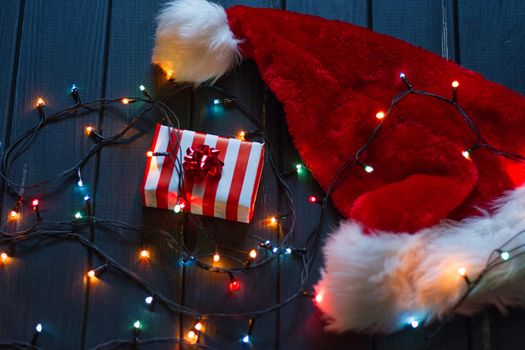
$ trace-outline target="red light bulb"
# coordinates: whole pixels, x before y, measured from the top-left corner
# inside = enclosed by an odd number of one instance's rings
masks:
[[[313,196],[310,196],[309,198],[309,202],[314,203],[316,203],[318,201],[317,197]]]
[[[35,207],[39,206],[39,200],[37,199],[33,199],[32,202],[32,206]]]
[[[230,291],[235,292],[239,290],[240,288],[240,283],[236,280],[232,280],[229,285],[229,287]]]

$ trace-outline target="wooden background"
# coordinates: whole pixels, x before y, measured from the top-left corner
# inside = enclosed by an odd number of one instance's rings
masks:
[[[144,83],[157,93],[169,87],[149,64],[154,40],[154,18],[163,0],[83,0],[11,0],[2,2],[0,9],[0,135],[3,147],[39,120],[33,104],[38,96],[46,98],[46,111],[59,110],[73,102],[69,93],[71,84],[76,83],[84,100],[100,97],[137,96],[139,84]],[[131,339],[133,320],[140,319],[144,324],[143,338],[160,336],[177,337],[185,334],[195,320],[168,313],[160,306],[149,312],[143,305],[145,293],[120,276],[108,272],[97,283],[89,285],[84,282],[85,272],[100,263],[75,242],[60,241],[44,245],[23,245],[9,265],[0,268],[0,340],[30,341],[36,323],[43,322],[45,329],[37,344],[46,349],[87,349],[116,338]],[[523,56],[525,52],[525,1],[455,0],[254,0],[234,1],[222,0],[224,6],[239,4],[286,9],[350,22],[400,38],[455,61],[515,90],[525,92]],[[264,316],[256,322],[252,336],[254,349],[348,349],[383,350],[424,348],[433,349],[524,349],[525,311],[513,310],[506,316],[492,309],[473,318],[456,318],[431,339],[426,339],[432,329],[407,330],[388,336],[371,336],[349,333],[338,335],[323,333],[321,316],[308,299],[300,299],[278,311]],[[138,238],[128,233],[116,234],[91,227],[83,233],[121,263],[142,275],[164,294],[202,312],[254,310],[277,303],[296,290],[301,265],[292,258],[284,258],[256,272],[240,277],[244,288],[233,298],[227,291],[227,278],[189,266],[180,266],[174,253],[163,249],[161,242],[152,243],[153,256],[149,265],[138,262]],[[145,160],[144,154],[151,142],[155,114],[141,124],[134,130],[144,135],[131,144],[103,149],[84,170],[84,181],[93,195],[95,215],[145,226],[170,229],[176,221],[172,212],[142,208],[139,191]],[[119,130],[140,106],[132,105],[117,113],[107,111],[69,120],[46,129],[29,153],[19,158],[11,177],[26,183],[54,175],[80,159],[92,143],[84,134],[84,127],[89,123],[108,135]],[[290,169],[298,158],[284,124],[280,105],[265,88],[253,63],[245,62],[236,72],[218,82],[244,101],[266,126],[276,148],[282,169]],[[221,113],[208,108],[217,94],[209,89],[181,93],[169,101],[181,119],[183,127],[228,136],[250,126],[239,112],[230,109]],[[280,199],[274,178],[267,164],[257,201],[255,222],[249,226],[213,220],[205,222],[217,232],[221,245],[247,250],[255,244],[250,235],[256,233],[277,242],[280,233],[265,224],[265,218],[277,213]],[[318,209],[306,201],[308,195],[321,193],[314,181],[308,176],[289,179],[297,205],[298,223],[294,241],[299,246],[316,224]],[[74,189],[76,180],[71,179],[42,201],[42,214],[46,220],[69,220],[82,203]],[[245,321],[230,320],[207,323],[202,343],[217,349],[237,349],[246,327]],[[1,217],[6,218],[14,200],[1,186]],[[202,237],[192,235],[188,226],[189,243],[202,251],[213,249]],[[318,257],[311,282],[316,282],[322,261]],[[325,232],[339,220],[332,210]],[[140,347],[146,349],[173,349],[166,346]]]

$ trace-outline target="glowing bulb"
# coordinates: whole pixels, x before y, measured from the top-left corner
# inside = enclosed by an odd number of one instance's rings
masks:
[[[147,89],[146,88],[144,85],[140,85],[139,88],[140,91],[143,92]]]
[[[240,283],[236,280],[232,280],[229,285],[229,287],[230,291],[235,292],[239,290],[240,288]]]
[[[365,165],[364,169],[367,173],[371,173],[375,170],[374,169],[373,167],[369,165]]]
[[[405,74],[401,72],[399,75],[400,79],[403,79],[407,76]]]
[[[84,197],[84,201],[88,201],[90,198],[90,196],[89,195],[85,195]]]
[[[217,253],[215,253],[213,257],[213,261],[216,262],[220,261],[220,255]]]
[[[79,179],[77,183],[77,184],[79,187],[83,187],[83,183],[82,179]]]
[[[153,300],[153,297],[151,296],[149,296],[145,298],[145,303],[149,305],[152,304]]]
[[[300,173],[298,174],[302,173],[303,168],[302,164],[296,164],[296,169],[297,173]]]
[[[184,207],[185,206],[181,203],[177,203],[174,207],[174,212],[176,213],[180,213]]]
[[[14,219],[18,218],[19,214],[18,211],[17,211],[13,209],[13,210],[10,211],[10,216],[13,220]]]
[[[202,323],[201,322],[197,322],[194,326],[194,329],[198,331],[201,331],[203,327]]]
[[[411,327],[413,328],[417,328],[419,325],[419,321],[415,320],[412,320],[410,323]]]
[[[500,253],[500,256],[502,260],[507,261],[510,257],[510,253],[505,251],[504,251]]]
[[[169,70],[171,71],[167,71],[166,73],[168,81],[169,79],[170,81],[173,77],[173,71]]]
[[[140,321],[138,320],[134,322],[133,327],[136,329],[140,329],[142,325]]]
[[[271,223],[275,224],[276,223],[278,222],[278,218],[274,216],[275,217],[271,217],[270,219]]]
[[[76,212],[74,216],[75,216],[76,219],[81,219],[82,218],[82,214],[80,212]]]
[[[39,206],[39,200],[37,199],[33,199],[32,202],[32,206],[35,207]]]
[[[376,118],[379,119],[383,119],[385,117],[385,113],[382,111],[380,111],[376,113]]]
[[[43,329],[43,327],[41,323],[38,323],[35,328],[36,332],[41,333]]]
[[[459,82],[456,80],[454,80],[451,85],[452,85],[453,88],[457,88],[459,86]]]
[[[251,259],[255,259],[257,255],[257,253],[255,249],[252,249],[251,251],[250,249],[249,256]]]
[[[96,276],[96,272],[93,270],[89,270],[87,274],[89,278],[94,278]]]
[[[466,274],[466,269],[463,267],[459,267],[457,271],[460,276],[465,276]]]
[[[187,337],[188,341],[193,342],[195,342],[197,339],[197,333],[196,335],[195,331],[191,330],[189,332],[188,330]]]
[[[239,131],[237,135],[237,139],[241,140],[245,140],[245,135],[246,135],[245,131],[241,131],[243,130]]]
[[[322,293],[318,293],[314,296],[316,297],[314,298],[316,303],[320,303],[322,302],[324,297]]]
[[[145,259],[150,258],[150,252],[146,249],[145,248],[140,251],[140,258],[141,258]]]
[[[285,251],[287,255],[288,253],[288,255],[292,253],[292,249],[290,248],[286,248]]]
[[[71,92],[74,92],[78,90],[77,86],[75,85],[77,84],[72,84],[71,88]]]
[[[90,135],[92,133],[93,129],[93,128],[92,126],[88,126],[85,128],[87,135]]]
[[[462,154],[465,159],[469,159],[470,161],[470,152],[468,150],[464,150],[462,153]]]
[[[124,98],[120,101],[124,104],[129,104],[130,100],[128,98]]]
[[[278,248],[276,247],[275,246],[272,250],[273,253],[277,253],[278,252]]]
[[[154,152],[152,151],[148,151],[147,153],[146,151],[146,156],[150,158],[153,157]]]
[[[216,105],[220,105],[221,104],[221,100],[219,99],[213,99],[213,104]]]
[[[7,253],[3,252],[0,254],[0,258],[4,263],[7,262],[7,261],[9,257]]]
[[[249,343],[250,341],[250,337],[249,335],[245,335],[242,339],[243,343]]]
[[[316,203],[318,201],[317,197],[313,196],[310,196],[309,198],[309,202],[314,203]]]
[[[45,102],[43,98],[39,97],[37,100],[37,107],[41,107],[45,105]]]

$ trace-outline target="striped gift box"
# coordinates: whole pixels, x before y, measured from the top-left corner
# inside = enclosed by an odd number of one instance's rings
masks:
[[[249,223],[253,215],[254,204],[261,176],[264,156],[264,149],[263,144],[255,142],[249,142],[186,130],[169,129],[169,127],[157,124],[151,151],[156,152],[167,152],[177,156],[175,164],[170,156],[154,156],[148,158],[143,184],[143,200],[145,206],[166,209],[173,209],[178,202],[179,180],[179,173],[183,173],[181,164],[188,148],[204,144],[219,150],[219,159],[224,162],[220,178],[207,177],[201,182],[195,182],[185,176],[183,190],[187,201],[183,210],[196,214]],[[176,142],[178,137],[180,145]]]

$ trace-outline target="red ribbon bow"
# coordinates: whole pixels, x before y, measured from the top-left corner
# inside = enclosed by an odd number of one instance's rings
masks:
[[[220,151],[203,144],[195,148],[191,147],[187,148],[184,158],[183,167],[185,175],[197,181],[202,181],[206,176],[215,177],[220,177],[224,163],[218,158]]]

